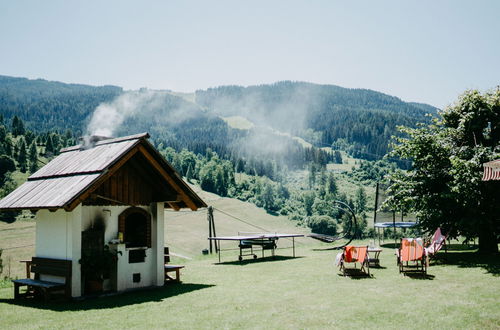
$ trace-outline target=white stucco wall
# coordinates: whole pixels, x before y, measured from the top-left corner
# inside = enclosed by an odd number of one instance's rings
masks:
[[[73,260],[72,297],[82,296],[82,285],[79,261],[81,257],[81,232],[91,227],[97,218],[102,218],[105,228],[105,244],[118,237],[118,216],[130,206],[84,206],[80,205],[71,212],[60,210],[53,212],[46,210],[37,211],[36,242],[36,256],[40,257]],[[164,267],[163,255],[164,237],[164,210],[163,203],[156,203],[149,206],[139,206],[152,214],[152,248],[147,248],[145,262],[139,263],[128,263],[128,251],[123,244],[109,245],[123,253],[118,257],[116,283],[117,291],[143,287],[163,285]],[[133,282],[133,273],[141,273],[141,281],[137,283]],[[44,279],[63,282],[62,278],[45,276]]]
[[[36,219],[36,256],[41,257],[61,259],[71,260],[72,254],[72,214],[61,209],[55,212],[51,212],[47,210],[41,210],[37,212]]]
[[[71,212],[67,212],[61,209],[54,212],[43,210],[38,211],[36,217],[36,234],[35,255],[39,257],[70,260],[72,260],[72,296],[77,297],[81,295],[81,277],[79,261],[81,257],[81,230],[82,208],[80,204]],[[65,278],[41,274],[40,279],[45,280],[63,283]]]

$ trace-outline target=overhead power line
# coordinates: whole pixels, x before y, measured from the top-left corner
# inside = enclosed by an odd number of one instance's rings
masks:
[[[269,230],[257,225],[253,224],[248,221],[242,219],[238,217],[224,211],[217,208],[213,207],[213,209],[229,217],[244,223],[248,225],[268,233],[273,231],[271,231]],[[284,238],[290,241],[293,239],[288,238]],[[300,245],[302,243],[298,242],[295,242],[295,243]]]

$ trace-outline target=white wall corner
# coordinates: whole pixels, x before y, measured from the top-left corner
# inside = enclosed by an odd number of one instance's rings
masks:
[[[67,217],[70,222],[71,226],[71,240],[70,238],[71,246],[72,274],[72,288],[71,292],[73,297],[78,297],[82,295],[81,270],[80,264],[79,262],[81,258],[81,247],[82,219],[83,215],[82,208],[82,204],[79,204],[72,212],[68,212]]]
[[[156,280],[155,282],[158,287],[164,285],[164,204],[165,203],[161,202],[151,204],[151,212],[153,216],[153,221],[152,226],[154,229],[152,235],[152,246],[154,250],[154,256],[156,261],[153,266],[156,268]]]

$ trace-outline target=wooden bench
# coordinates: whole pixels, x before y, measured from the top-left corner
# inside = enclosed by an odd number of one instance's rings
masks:
[[[171,281],[174,282],[181,282],[180,279],[180,269],[184,268],[186,266],[180,265],[170,265],[166,264],[165,267],[165,283],[167,283]],[[176,274],[175,278],[172,277],[167,274],[170,272],[175,272]]]
[[[164,280],[165,284],[169,282],[175,282],[180,283],[180,269],[184,268],[186,266],[180,265],[174,265],[168,264],[170,261],[169,247],[164,247],[164,260],[165,266],[164,264],[165,274],[165,278]],[[175,278],[172,277],[167,274],[170,272],[175,272]]]
[[[12,280],[14,284],[14,298],[27,297],[31,296],[42,295],[46,301],[49,300],[52,292],[64,290],[66,298],[71,298],[71,288],[72,266],[71,260],[66,260],[46,258],[33,257],[31,261],[31,270],[35,275],[34,279],[28,278],[24,279]],[[40,280],[40,275],[50,275],[64,277],[65,279],[65,283],[61,283],[43,280]],[[26,293],[21,294],[19,289],[23,286],[27,287]]]

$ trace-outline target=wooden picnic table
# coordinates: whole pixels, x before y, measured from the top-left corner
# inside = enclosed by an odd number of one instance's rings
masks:
[[[381,267],[380,266],[379,256],[382,251],[382,249],[381,248],[373,247],[369,247],[367,250],[369,254],[368,262],[371,264],[372,264],[377,267]]]

